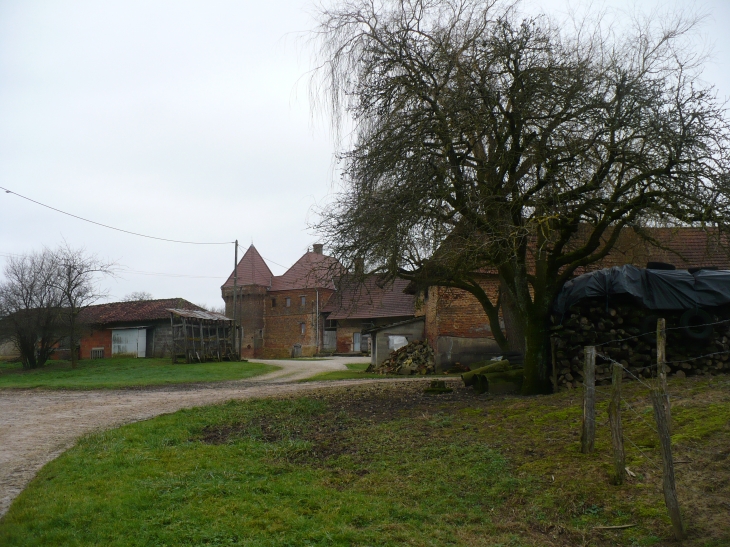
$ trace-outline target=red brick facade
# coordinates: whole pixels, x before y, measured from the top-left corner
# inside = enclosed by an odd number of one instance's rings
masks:
[[[416,316],[425,316],[425,336],[435,348],[437,338],[441,336],[450,336],[462,338],[494,338],[485,312],[481,304],[471,293],[458,289],[439,287],[430,287],[427,294],[421,293],[417,302]],[[481,284],[492,301],[496,301],[499,289],[499,281],[495,279],[485,279]]]
[[[112,353],[112,330],[108,329],[102,329],[84,333],[80,342],[80,359],[91,359],[91,349],[102,347],[104,348],[104,357],[111,357]]]

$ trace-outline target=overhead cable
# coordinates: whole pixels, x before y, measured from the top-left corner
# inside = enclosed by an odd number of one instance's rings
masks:
[[[4,187],[0,186],[6,193],[12,194],[38,205],[77,219],[109,229],[145,238],[168,242],[184,244],[199,245],[224,245],[233,244],[233,241],[221,242],[196,242],[170,239],[147,235],[118,228],[91,220],[56,208],[40,202],[23,195],[19,194]]]

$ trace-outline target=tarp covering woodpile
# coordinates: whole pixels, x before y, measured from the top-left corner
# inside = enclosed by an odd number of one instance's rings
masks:
[[[700,269],[696,271],[684,270],[656,270],[639,268],[631,265],[619,266],[584,274],[566,282],[555,301],[553,308],[558,315],[565,315],[571,307],[586,299],[603,299],[621,295],[631,296],[645,308],[653,310],[678,310],[721,306],[730,304],[730,270],[716,270]]]

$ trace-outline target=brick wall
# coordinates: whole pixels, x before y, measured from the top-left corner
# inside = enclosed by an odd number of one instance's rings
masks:
[[[278,358],[291,356],[294,345],[299,343],[302,347],[302,356],[311,356],[316,354],[318,337],[321,344],[324,324],[322,320],[317,318],[317,291],[313,289],[295,289],[284,291],[269,291],[264,307],[264,329],[263,346],[256,353],[256,357]],[[319,309],[325,306],[328,300],[334,291],[327,289],[319,289]],[[287,297],[290,302],[289,306],[285,305]],[[303,306],[301,301],[302,295],[305,301]],[[302,333],[302,324],[304,324],[304,333]]]
[[[267,302],[267,287],[253,285],[239,286],[236,305],[238,323],[243,327],[243,337],[241,343],[241,356],[247,358],[257,356],[256,350],[262,346],[262,340],[260,334],[264,326],[264,314]],[[225,316],[233,318],[233,289],[228,287],[222,290],[222,294],[225,304]]]
[[[105,328],[84,333],[80,342],[80,355],[81,359],[91,359],[91,348],[104,347],[104,357],[111,357],[112,351],[112,331]]]
[[[337,342],[336,353],[348,353],[353,352],[353,333],[360,333],[362,329],[361,321],[338,321],[337,336]]]

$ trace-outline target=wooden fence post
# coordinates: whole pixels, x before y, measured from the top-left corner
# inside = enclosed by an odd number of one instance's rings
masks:
[[[621,404],[621,387],[623,372],[623,368],[621,364],[614,363],[612,367],[612,385],[611,398],[608,410],[611,433],[614,465],[614,482],[618,485],[623,484],[625,476],[625,454],[623,442],[623,437],[620,402]]]
[[[595,367],[596,351],[595,346],[586,346],[584,349],[585,358],[584,365],[584,398],[583,417],[581,441],[581,453],[590,453],[594,451],[595,433]]]
[[[666,367],[666,323],[664,318],[657,319],[657,368],[661,389],[665,400],[664,405],[669,431],[671,436],[672,424],[670,406],[669,402]]]
[[[660,443],[660,447],[663,464],[663,489],[665,501],[672,524],[675,536],[677,540],[681,540],[685,538],[685,532],[681,516],[677,497],[672,454],[671,447],[671,438],[668,423],[668,416],[665,410],[665,404],[666,398],[665,393],[656,388],[652,388],[650,393],[654,411]]]

